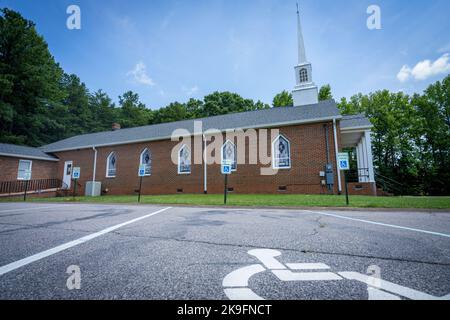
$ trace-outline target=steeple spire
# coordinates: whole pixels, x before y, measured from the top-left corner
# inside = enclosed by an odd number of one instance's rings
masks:
[[[302,31],[300,17],[299,10],[299,6],[297,2],[297,23],[298,43],[298,64],[301,64],[307,62],[306,57],[304,41]]]
[[[307,62],[304,42],[301,25],[298,2],[297,4],[297,15],[298,49],[298,64],[293,68],[295,69],[296,85],[293,90],[292,94],[294,102],[294,106],[312,105],[318,103],[318,87],[314,84],[312,76],[312,68],[311,63]]]

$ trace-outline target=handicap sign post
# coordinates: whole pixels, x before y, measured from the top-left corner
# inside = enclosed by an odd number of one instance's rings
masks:
[[[139,166],[138,175],[140,178],[139,186],[138,201],[140,203],[141,194],[142,184],[142,180],[145,175],[146,165],[144,164],[142,164]]]
[[[25,180],[25,184],[24,197],[24,201],[26,201],[28,187],[29,181],[31,178],[31,170],[26,170],[28,171],[25,171],[23,180]]]
[[[232,165],[231,161],[227,160],[223,160],[221,164],[221,172],[224,176],[224,204],[228,203],[227,202],[228,183],[228,174],[229,176],[232,172]]]
[[[142,181],[142,180],[145,175],[146,165],[144,164],[142,164],[139,166],[138,175],[140,177],[139,188],[138,198],[138,202],[140,202],[141,195]]]
[[[80,167],[74,167],[72,170],[72,178],[74,181],[74,185],[73,198],[74,200],[76,195],[77,189],[78,179],[80,178],[80,174],[81,170]]]
[[[338,169],[342,171],[344,171],[345,183],[345,187],[346,201],[347,207],[349,204],[348,185],[348,180],[347,173],[350,168],[349,154],[345,152],[341,153],[338,153]]]

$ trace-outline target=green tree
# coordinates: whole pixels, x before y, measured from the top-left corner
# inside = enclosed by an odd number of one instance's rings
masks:
[[[57,109],[63,95],[59,85],[63,72],[50,53],[46,42],[36,31],[34,23],[25,19],[18,13],[3,7],[0,12],[0,142],[6,142],[38,146],[52,141],[52,135],[62,128],[53,118],[51,112],[53,107]]]
[[[119,121],[118,109],[116,109],[114,104],[107,94],[101,90],[94,93],[89,95],[89,105],[91,112],[93,116],[92,121],[93,127],[91,128],[92,132],[106,131],[111,129],[112,124]]]
[[[78,76],[71,74],[72,75],[64,74],[61,83],[61,87],[65,94],[65,96],[62,102],[67,109],[67,112],[60,118],[64,123],[66,128],[65,133],[65,137],[68,137],[85,133],[94,126],[93,117],[89,104],[89,92],[84,83],[82,83]]]
[[[118,118],[119,122],[123,128],[127,128],[147,125],[153,122],[154,115],[152,110],[146,108],[146,107],[139,99],[139,95],[131,91],[127,91],[121,96],[119,96],[119,101],[120,107],[119,114]]]
[[[273,107],[288,107],[293,106],[293,99],[291,93],[289,93],[289,92],[285,90],[275,96],[272,103]]]
[[[330,100],[334,99],[333,98],[330,85],[328,84],[323,86],[322,86],[319,91],[319,101]]]
[[[189,113],[186,107],[186,105],[178,102],[173,102],[167,106],[156,111],[155,118],[155,123],[164,123],[177,121],[184,120],[192,118],[192,114]]]

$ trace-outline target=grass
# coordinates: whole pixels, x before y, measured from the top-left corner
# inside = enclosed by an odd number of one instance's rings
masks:
[[[323,195],[256,195],[228,194],[228,206],[245,206],[304,207],[345,207],[345,196]],[[350,196],[350,207],[373,208],[412,208],[435,209],[450,209],[450,197],[411,197],[407,196],[403,197],[380,197],[358,196]],[[211,205],[223,205],[223,195],[183,194],[178,195],[141,196],[141,203],[148,204]],[[47,198],[29,198],[28,201],[41,202],[75,202],[98,203],[137,203],[137,196],[127,195],[122,196],[80,197],[73,198],[71,197]],[[0,201],[21,201],[20,197],[15,199],[4,199]]]

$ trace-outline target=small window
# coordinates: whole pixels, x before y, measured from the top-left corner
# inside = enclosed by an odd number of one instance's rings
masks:
[[[185,145],[183,145],[180,150],[179,152],[178,163],[178,174],[190,174],[191,172],[191,156],[190,149]]]
[[[117,159],[116,153],[115,152],[111,152],[108,157],[107,160],[106,177],[107,177],[111,178],[116,177]]]
[[[222,162],[226,161],[230,161],[232,165],[231,166],[232,171],[236,171],[237,169],[237,150],[235,144],[233,143],[229,140],[227,140],[222,147],[221,154],[221,158]]]
[[[290,144],[289,142],[284,136],[280,135],[274,140],[272,148],[272,158],[273,168],[276,169],[288,169],[291,167],[290,150]]]
[[[306,68],[302,68],[300,71],[300,82],[308,82],[308,73]]]
[[[140,157],[140,165],[145,165],[145,176],[149,176],[151,175],[152,163],[151,153],[149,149],[144,149],[141,154]]]
[[[27,180],[31,179],[32,163],[32,161],[30,160],[19,160],[18,173],[17,179],[20,180]]]

